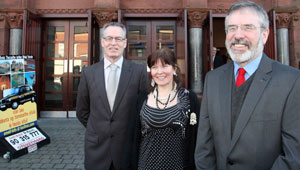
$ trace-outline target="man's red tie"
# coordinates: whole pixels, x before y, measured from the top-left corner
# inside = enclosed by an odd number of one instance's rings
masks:
[[[239,68],[238,72],[239,71],[236,81],[236,84],[238,87],[244,83],[245,81],[245,75],[246,71],[242,68]]]

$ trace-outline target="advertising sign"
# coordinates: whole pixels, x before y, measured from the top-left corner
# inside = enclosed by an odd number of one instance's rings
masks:
[[[1,137],[17,132],[26,128],[31,127],[37,124],[37,106],[35,101],[36,97],[36,93],[33,90],[33,86],[35,83],[35,61],[33,56],[0,56],[0,137]]]
[[[36,79],[35,68],[35,61],[33,56],[0,56],[0,154],[4,154],[3,158],[11,160],[27,153],[33,152],[44,145],[49,144],[50,140],[49,136],[38,127],[37,122],[37,113],[36,94],[33,88]]]
[[[26,148],[30,146],[46,139],[46,137],[35,127],[28,129],[13,135],[4,138],[16,151],[18,151],[22,149]]]

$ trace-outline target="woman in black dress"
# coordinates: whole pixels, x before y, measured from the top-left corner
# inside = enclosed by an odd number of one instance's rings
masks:
[[[196,95],[191,91],[186,89],[181,86],[181,75],[180,70],[176,62],[175,54],[169,48],[164,48],[156,51],[148,57],[147,62],[149,68],[150,68],[152,80],[150,93],[144,92],[140,94],[134,107],[132,113],[128,136],[128,141],[125,147],[124,165],[122,169],[131,170],[195,170],[194,161],[194,151],[195,147],[200,107],[200,103]]]

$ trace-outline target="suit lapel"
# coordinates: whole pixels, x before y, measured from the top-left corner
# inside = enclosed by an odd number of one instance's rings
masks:
[[[130,63],[125,58],[123,62],[123,63],[120,77],[118,87],[116,96],[113,109],[113,114],[114,114],[120,104],[121,100],[122,102],[122,97],[123,97],[126,90],[132,74],[132,69]],[[128,107],[130,107],[129,105]]]
[[[111,114],[111,112],[107,96],[105,84],[104,71],[104,60],[101,60],[98,67],[96,67],[96,72],[95,70],[94,78],[99,95],[104,104],[104,106],[107,111],[107,113]]]
[[[262,59],[258,68],[255,73],[253,81],[249,89],[246,97],[244,102],[234,130],[232,139],[229,152],[230,151],[231,151],[236,143],[241,134],[248,122],[254,110],[256,105],[264,91],[265,88],[269,81],[271,77],[268,73],[272,71],[272,62],[267,56],[263,55]]]
[[[221,81],[220,82],[220,86],[223,86],[223,88],[219,88],[219,94],[222,94],[219,99],[221,100],[219,102],[221,110],[220,111],[224,125],[223,123],[225,136],[226,140],[226,142],[229,146],[231,139],[231,131],[227,129],[231,129],[231,97],[232,85],[233,77],[232,79],[233,69],[233,64],[232,64],[226,69],[225,69],[223,73],[220,77]]]

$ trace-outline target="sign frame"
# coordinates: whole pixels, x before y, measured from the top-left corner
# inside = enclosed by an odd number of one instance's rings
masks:
[[[35,150],[32,150],[32,146],[33,148],[35,144],[37,148],[36,149],[36,150],[45,145],[50,143],[50,137],[38,126],[36,125],[25,129],[21,131],[16,132],[6,136],[1,137],[0,140],[0,146],[2,143],[2,147],[5,148],[6,148],[7,152],[10,152],[10,156],[9,158],[10,160],[16,158]],[[21,149],[17,150],[13,147],[11,143],[6,140],[5,138],[19,134],[27,130],[33,129],[31,128],[36,128],[41,134],[45,136],[45,139],[35,143],[33,143],[30,145]]]

